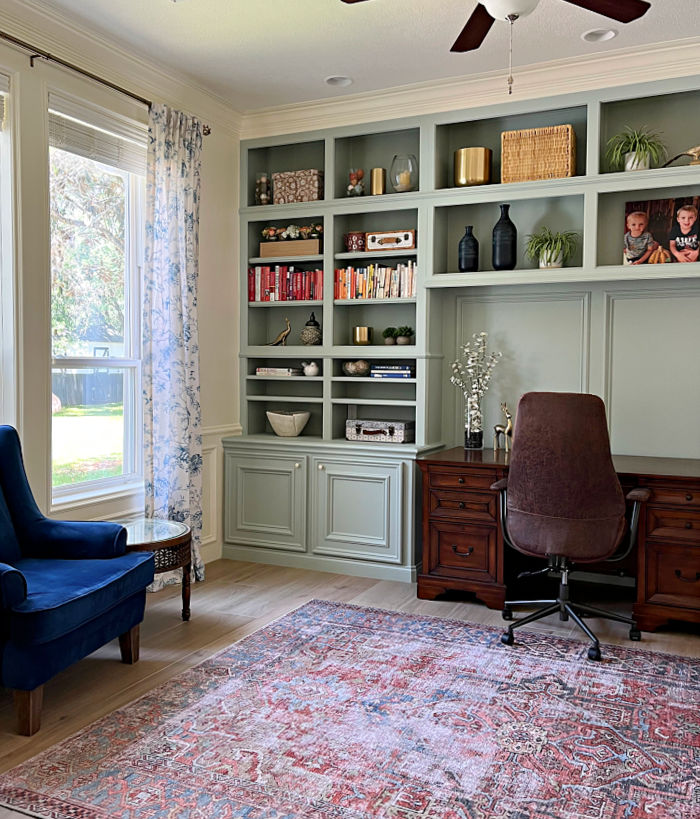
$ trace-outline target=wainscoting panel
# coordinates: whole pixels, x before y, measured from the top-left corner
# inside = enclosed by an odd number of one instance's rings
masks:
[[[613,452],[669,457],[700,458],[700,426],[698,422],[700,399],[700,288],[687,286],[608,291],[606,295],[606,400]]]

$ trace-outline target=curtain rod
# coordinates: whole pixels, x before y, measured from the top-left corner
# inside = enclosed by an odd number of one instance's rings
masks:
[[[0,30],[0,38],[24,50],[31,52],[30,59],[30,66],[34,68],[34,61],[38,58],[55,63],[133,99],[145,105],[150,109],[153,105],[152,101],[133,93],[128,90],[92,73],[21,40]],[[212,132],[208,125],[202,125],[203,136],[208,136]]]

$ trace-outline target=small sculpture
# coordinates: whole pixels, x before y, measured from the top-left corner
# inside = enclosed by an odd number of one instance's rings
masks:
[[[315,317],[314,312],[311,312],[310,318],[306,323],[300,334],[300,341],[302,345],[320,345],[322,342],[322,332],[319,324]]]
[[[255,205],[268,205],[270,202],[270,182],[268,174],[264,172],[257,174],[255,188]]]
[[[318,365],[315,361],[302,361],[301,364],[303,370],[304,376],[310,377],[314,377],[319,375],[320,369]]]
[[[496,424],[494,427],[494,442],[493,447],[496,452],[499,448],[499,438],[502,433],[504,437],[504,444],[505,452],[508,453],[510,448],[510,441],[512,441],[513,432],[512,415],[508,409],[506,404],[502,402],[500,406],[502,411],[505,415],[507,421],[506,425],[500,424]]]
[[[266,346],[286,346],[287,342],[287,338],[291,331],[291,326],[288,318],[285,318],[286,328],[281,331],[272,342],[268,342]]]

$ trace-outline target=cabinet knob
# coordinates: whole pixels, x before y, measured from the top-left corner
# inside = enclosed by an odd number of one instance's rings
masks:
[[[465,503],[461,501],[458,504],[458,508],[460,509],[464,509],[465,507]]]
[[[685,524],[685,529],[689,530],[693,528],[693,526],[692,522],[688,521]]]
[[[686,493],[685,497],[686,501],[690,501],[689,502],[693,500],[693,495],[690,493]]]
[[[301,466],[299,462],[297,462],[294,464],[294,468],[297,469]]]
[[[458,479],[458,483],[461,484],[465,483],[464,482],[464,478],[463,477],[459,477]]]
[[[321,471],[325,469],[325,466],[322,464],[318,464],[318,470]]]

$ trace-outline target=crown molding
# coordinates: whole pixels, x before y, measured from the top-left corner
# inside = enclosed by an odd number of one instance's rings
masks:
[[[525,100],[657,80],[684,77],[700,73],[700,38],[689,38],[642,49],[625,49],[608,54],[556,61],[515,69],[512,97],[506,94],[506,70],[486,73],[465,78],[422,83],[377,92],[245,112],[240,135],[242,139],[254,138],[375,121],[472,108],[509,101]]]
[[[110,81],[127,88],[140,96],[159,101],[190,111],[198,117],[239,136],[242,126],[242,115],[225,101],[183,74],[179,74],[137,53],[125,49],[115,41],[78,24],[38,0],[4,0],[0,9],[0,27],[17,38],[25,40],[40,48],[99,76],[106,75]],[[2,44],[12,48],[8,42]]]

